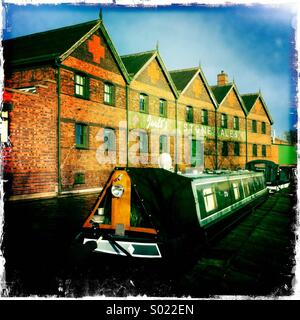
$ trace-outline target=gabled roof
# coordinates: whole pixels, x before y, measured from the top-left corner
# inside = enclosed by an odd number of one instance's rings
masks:
[[[154,55],[155,51],[154,50],[152,51],[142,52],[140,53],[121,56],[121,59],[127,70],[128,74],[132,77],[134,77],[141,69],[150,59]]]
[[[263,98],[261,94],[261,92],[258,93],[244,94],[241,95],[247,110],[247,116],[251,111],[257,100],[260,99],[260,100],[270,122],[272,124],[274,123],[269,111]]]
[[[163,61],[158,51],[159,50],[153,50],[149,51],[121,56],[121,59],[125,66],[130,77],[131,81],[138,77],[141,72],[146,69],[149,64],[155,59],[157,59],[160,66],[175,96],[178,97],[178,92],[172,78],[167,70]]]
[[[243,100],[241,97],[235,84],[235,82],[231,83],[229,83],[225,85],[218,86],[211,86],[211,89],[218,102],[219,106],[221,105],[224,100],[231,90],[234,90],[240,103],[245,115],[247,115],[247,108],[246,108]]]
[[[116,61],[121,70],[121,71],[127,82],[129,78],[126,70],[103,24],[102,20],[94,20],[88,22],[56,29],[15,38],[3,41],[3,55],[6,64],[12,66],[21,66],[30,65],[35,63],[50,62],[57,60],[62,61],[68,57],[71,53],[97,30],[101,30]]]
[[[170,74],[175,84],[178,91],[182,94],[183,94],[196,77],[199,74],[204,84],[210,97],[216,108],[217,108],[217,102],[213,94],[212,93],[207,81],[200,67],[195,68],[185,69],[169,71]]]
[[[3,41],[4,55],[5,60],[10,64],[24,64],[41,61],[51,60],[67,51],[71,47],[94,27],[99,24],[99,20],[92,21],[75,25],[33,34],[27,35]]]
[[[246,107],[248,113],[249,113],[253,106],[259,96],[259,93],[255,93],[251,94],[242,94],[241,96],[243,100]]]
[[[193,68],[189,69],[185,69],[169,71],[170,74],[175,84],[178,91],[183,91],[187,86],[198,71],[198,68]]]
[[[211,86],[211,89],[219,105],[220,104],[221,104],[224,99],[231,89],[233,85],[232,83],[229,84],[221,86]]]

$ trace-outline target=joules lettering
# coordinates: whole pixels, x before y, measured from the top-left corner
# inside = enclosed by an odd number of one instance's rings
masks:
[[[167,120],[162,118],[153,118],[150,114],[147,119],[147,129],[151,128],[162,129],[166,128],[167,124]]]

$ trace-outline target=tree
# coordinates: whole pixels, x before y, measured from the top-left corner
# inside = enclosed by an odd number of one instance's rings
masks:
[[[288,141],[289,144],[293,145],[297,144],[297,129],[290,129],[289,131],[285,131],[283,135],[285,140]]]

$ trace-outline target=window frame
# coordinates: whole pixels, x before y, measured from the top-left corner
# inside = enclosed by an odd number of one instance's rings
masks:
[[[81,172],[76,172],[74,175],[74,185],[78,185],[85,184],[85,173]]]
[[[88,149],[89,147],[89,126],[85,123],[80,122],[76,122],[75,125],[75,143],[76,149]],[[78,144],[77,141],[77,127],[80,126],[83,128],[85,128],[85,132],[82,133],[83,139],[83,143]],[[85,138],[85,142],[84,140]]]
[[[8,143],[9,139],[9,124],[8,111],[3,111],[3,109],[0,113],[0,143]],[[4,106],[3,107],[4,109]]]
[[[203,188],[202,195],[203,193],[204,206],[207,214],[208,213],[214,211],[217,207],[217,201],[215,193],[215,189],[212,187],[205,187],[207,188]]]
[[[228,128],[228,118],[227,114],[223,113],[221,113],[221,128]]]
[[[238,142],[234,142],[234,156],[240,156],[240,143]]]
[[[103,131],[104,139],[104,144],[106,144],[105,137],[108,137],[108,140],[107,147],[105,147],[105,151],[116,151],[116,130],[114,128],[108,127],[104,127],[104,133]],[[114,133],[113,138],[114,136],[114,140],[111,142],[109,139],[110,134],[106,135],[106,132],[112,132]]]
[[[167,115],[167,100],[161,98],[160,100],[159,98],[159,116],[161,117],[165,117],[166,119]],[[163,113],[161,113],[161,108],[163,105]]]
[[[203,153],[203,140],[194,138],[191,137],[190,144],[190,151],[191,163],[191,167],[193,167],[202,166],[200,165],[204,162]]]
[[[252,133],[257,133],[257,120],[252,120]]]
[[[145,131],[140,131],[139,134],[139,153],[141,153],[145,154],[149,152],[149,136],[147,132]],[[146,141],[146,149],[144,143]],[[143,140],[145,136],[146,139],[147,140]]]
[[[206,109],[202,109],[201,112],[201,124],[204,125],[208,125],[208,110]]]
[[[232,182],[232,187],[234,198],[236,201],[240,199],[241,197],[240,191],[239,184],[238,182]]]
[[[266,122],[263,121],[261,124],[261,132],[262,134],[266,134]]]
[[[233,121],[233,129],[235,130],[239,130],[239,126],[240,128],[239,123],[239,117],[238,116],[234,116]]]
[[[257,151],[258,147],[257,149],[257,144],[253,144],[252,147],[252,155],[253,157],[257,157],[257,153],[258,155]]]
[[[168,136],[164,134],[159,136],[159,154],[166,153],[168,152]],[[162,145],[165,144],[165,146]]]
[[[266,157],[267,155],[267,150],[266,145],[262,145],[262,150],[261,154],[262,152],[262,157]]]
[[[185,113],[185,118],[186,122],[191,123],[195,122],[194,121],[194,111],[192,106],[186,106]]]
[[[75,96],[82,99],[89,99],[89,79],[87,75],[83,73],[77,72],[75,73],[74,74],[74,96]],[[83,82],[82,84],[78,82],[77,81],[77,77],[78,77],[82,78]],[[79,93],[77,93],[77,87],[82,88],[82,95],[79,91]]]
[[[148,109],[149,103],[149,99],[148,95],[144,93],[140,93],[139,96],[139,112],[144,113],[148,113],[149,107]],[[143,101],[144,110],[141,109],[141,101]]]
[[[111,106],[115,105],[115,85],[113,83],[109,82],[104,82],[103,91],[103,100],[104,104],[111,105]],[[107,86],[110,90],[110,92],[106,92],[106,88]],[[109,99],[109,101],[106,101],[106,97],[110,98]]]
[[[221,154],[223,156],[228,156],[229,154],[228,141],[222,141],[222,145]],[[225,147],[226,145],[226,149]],[[224,152],[225,151],[227,152]]]

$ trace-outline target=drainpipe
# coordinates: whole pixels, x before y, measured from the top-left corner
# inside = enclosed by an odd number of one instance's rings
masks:
[[[246,136],[246,164],[248,161],[248,135],[247,122],[247,118],[245,118],[246,126],[245,124]]]
[[[61,100],[60,96],[61,90],[61,79],[60,66],[59,62],[55,59],[55,64],[57,67],[58,72],[57,75],[57,173],[58,191],[58,195],[61,194],[62,189],[61,186],[61,167],[60,169],[61,163],[61,148],[60,144],[61,136]]]
[[[178,171],[178,100],[179,99],[175,98],[175,173],[179,172]]]
[[[218,139],[217,124],[217,109],[215,109],[215,150],[216,154],[215,163],[215,170],[219,169],[218,168]]]
[[[126,168],[128,167],[129,163],[129,86],[130,85],[126,84]]]

